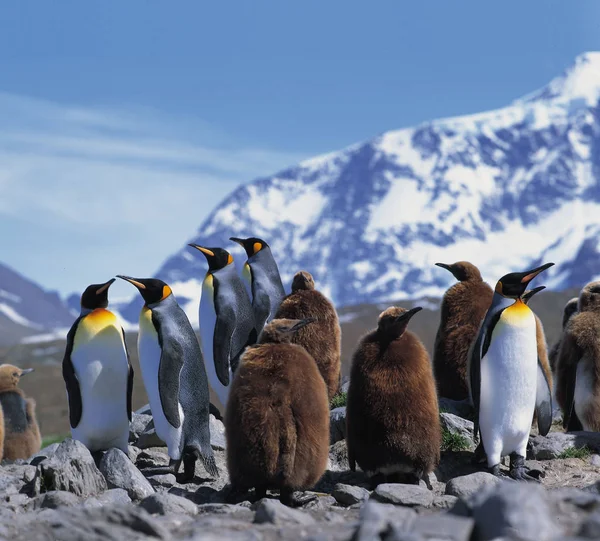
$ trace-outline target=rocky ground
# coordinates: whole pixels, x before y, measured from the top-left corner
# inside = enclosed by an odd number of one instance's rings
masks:
[[[332,410],[330,461],[328,470],[313,492],[315,499],[299,510],[282,506],[274,493],[259,501],[244,501],[235,505],[225,503],[228,492],[223,423],[211,416],[211,438],[221,477],[212,480],[198,463],[194,482],[182,485],[171,475],[144,477],[143,469],[168,463],[166,451],[154,432],[147,409],[135,414],[131,429],[130,461],[122,452],[114,449],[94,458],[83,445],[70,439],[50,446],[28,460],[2,464],[0,471],[0,539],[85,541],[116,540],[276,540],[363,540],[380,539],[388,541],[517,539],[521,540],[600,539],[600,440],[600,434],[551,432],[548,437],[531,436],[528,465],[546,472],[541,484],[517,483],[507,478],[500,480],[471,465],[473,424],[460,416],[469,414],[457,404],[442,402],[445,450],[439,468],[418,486],[385,483],[372,491],[363,474],[349,472],[344,438],[344,407]]]

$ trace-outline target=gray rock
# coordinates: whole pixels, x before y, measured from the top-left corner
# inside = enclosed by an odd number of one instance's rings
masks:
[[[316,499],[309,502],[302,507],[302,509],[313,511],[326,511],[330,510],[332,506],[336,505],[337,501],[333,496],[327,495],[321,496],[317,495]],[[311,494],[311,492],[305,492],[306,495]]]
[[[119,488],[111,489],[97,496],[86,499],[83,505],[86,507],[99,507],[115,505],[127,505],[132,501],[127,492],[123,489]]]
[[[600,433],[583,431],[566,433],[558,432],[550,432],[546,437],[538,435],[530,439],[531,453],[532,458],[539,460],[548,460],[558,458],[566,449],[587,447],[593,452],[600,453]]]
[[[146,449],[156,447],[165,447],[166,445],[159,437],[156,433],[155,428],[154,427],[150,428],[147,428],[139,437],[134,445],[140,449]]]
[[[395,483],[386,483],[378,485],[373,493],[373,497],[378,501],[413,507],[414,506],[430,507],[433,502],[433,493],[427,489],[416,485],[412,485]]]
[[[580,530],[578,535],[585,538],[594,539],[600,539],[600,512],[596,511],[589,516],[584,522],[581,526]]]
[[[54,454],[40,463],[41,475],[45,490],[65,490],[82,497],[91,496],[107,490],[106,480],[98,469],[89,451],[81,442],[67,438],[56,450]]]
[[[21,512],[25,511],[32,500],[30,498],[27,494],[20,493],[18,494],[2,495],[2,504],[1,508],[16,512]],[[0,520],[2,517],[0,513]]]
[[[449,413],[440,413],[440,423],[443,429],[445,429],[452,434],[459,435],[467,439],[471,442],[473,442],[474,423],[459,416]]]
[[[315,523],[315,519],[310,515],[302,511],[285,506],[277,500],[263,498],[256,505],[254,522],[258,524],[268,523],[280,526],[294,524],[307,526]]]
[[[404,532],[409,531],[417,516],[416,512],[410,508],[378,503],[370,499],[361,509],[360,513],[359,524],[351,541],[370,541],[375,539],[379,539],[382,533],[392,529]]]
[[[337,472],[343,472],[349,469],[348,457],[346,441],[342,440],[330,446],[328,463],[327,470]]]
[[[148,481],[121,450],[113,448],[104,454],[100,462],[99,468],[106,480],[108,488],[120,488],[125,489],[132,500],[140,500],[154,493],[154,489]]]
[[[161,466],[165,466],[169,464],[169,458],[167,454],[155,449],[142,450],[137,457],[136,462],[136,466],[140,469]]]
[[[554,501],[566,502],[582,509],[589,509],[596,506],[600,507],[600,495],[596,489],[596,485],[593,485],[582,490],[572,487],[565,487],[549,491],[549,494]]]
[[[474,519],[455,516],[447,513],[435,513],[437,514],[422,515],[418,516],[413,525],[412,532],[422,536],[427,539],[442,539],[450,541],[470,541],[475,522]]]
[[[198,507],[188,499],[167,493],[162,493],[160,494],[154,494],[144,499],[140,504],[141,507],[151,514],[165,515],[170,514],[197,515],[198,511]]]
[[[28,461],[31,466],[36,466],[45,459],[51,457],[55,453],[59,446],[59,443],[53,443],[40,450],[39,452],[30,457]]]
[[[0,494],[16,494],[21,490],[25,483],[18,475],[14,475],[10,473],[0,470]]]
[[[590,464],[596,467],[600,467],[600,455],[597,454],[593,454],[590,458]]]
[[[472,511],[476,525],[478,541],[486,541],[502,537],[519,539],[521,541],[544,541],[554,539],[560,534],[559,524],[555,522],[554,515],[547,501],[547,494],[542,486],[530,483],[504,481],[498,484],[495,488],[479,497],[473,502]]]
[[[29,510],[41,509],[45,508],[52,509],[57,509],[63,507],[70,507],[78,505],[81,503],[81,499],[73,493],[65,491],[50,491],[31,500],[28,506]]]
[[[226,448],[225,428],[223,422],[215,418],[215,416],[211,414],[209,420],[210,437],[211,441],[211,448],[219,450],[225,450]]]
[[[337,442],[345,439],[346,435],[346,407],[342,406],[334,409],[330,411],[330,446]]]
[[[434,497],[434,500],[432,506],[437,509],[451,509],[455,505],[458,500],[457,496],[447,495],[440,496]]]
[[[129,442],[136,442],[140,436],[146,429],[148,425],[152,420],[152,416],[148,414],[133,413],[131,422],[130,420],[129,437]]]
[[[350,381],[348,377],[344,377],[347,378],[344,382],[343,380],[342,383],[340,386],[340,392],[343,393],[347,393],[349,389],[350,383]]]
[[[334,488],[332,495],[341,505],[348,506],[363,502],[369,499],[369,491],[361,487],[343,484],[337,484]]]
[[[137,458],[141,452],[142,451],[138,448],[134,446],[130,445],[128,445],[128,453],[127,453],[130,460],[134,463],[136,463],[137,459]]]
[[[443,397],[439,398],[439,407],[440,411],[448,413],[455,415],[464,419],[473,419],[473,409],[468,399],[462,401],[458,401]]]
[[[451,480],[447,483],[445,493],[448,495],[455,496],[459,498],[466,499],[478,492],[483,488],[497,485],[501,481],[495,476],[486,472],[477,472],[472,474],[457,477]]]
[[[151,486],[157,486],[165,488],[169,488],[176,484],[176,479],[175,475],[171,474],[158,474],[160,475],[155,475],[147,477],[148,481],[153,485]]]

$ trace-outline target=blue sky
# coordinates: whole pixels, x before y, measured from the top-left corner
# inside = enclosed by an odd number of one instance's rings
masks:
[[[0,260],[43,285],[66,294],[119,273],[149,276],[194,233],[210,210],[237,185],[271,173],[312,155],[335,150],[386,131],[441,117],[482,111],[503,105],[547,83],[584,51],[600,49],[600,5],[594,0],[571,2],[547,0],[488,2],[308,1],[292,3],[279,0],[225,2],[128,0],[93,2],[62,0],[58,2],[20,0],[3,4],[0,24]],[[117,286],[116,294],[132,294],[126,286]]]

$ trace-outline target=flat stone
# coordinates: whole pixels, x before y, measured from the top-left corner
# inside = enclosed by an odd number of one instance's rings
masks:
[[[268,523],[280,526],[294,524],[307,526],[315,523],[315,519],[309,514],[299,510],[288,507],[277,500],[262,498],[256,505],[254,522],[258,524]]]
[[[32,499],[28,507],[30,510],[46,508],[51,509],[57,509],[63,507],[70,507],[78,505],[81,503],[81,499],[73,493],[65,491],[50,491]]]
[[[432,506],[437,509],[451,509],[455,505],[458,500],[457,496],[447,495],[440,496],[434,497],[434,500]]]
[[[86,507],[99,507],[115,505],[127,505],[132,501],[128,494],[124,489],[118,488],[110,489],[100,495],[86,499],[83,505]]]
[[[411,485],[395,483],[385,483],[378,486],[373,493],[373,497],[377,500],[382,502],[414,507],[414,506],[429,507],[433,504],[433,493],[427,489],[416,485]]]
[[[152,467],[165,466],[169,464],[169,458],[167,454],[155,449],[148,449],[140,452],[137,457],[136,462],[136,466],[140,469],[148,468]]]
[[[446,486],[445,493],[448,495],[455,496],[462,499],[466,499],[478,492],[483,488],[497,485],[501,481],[497,477],[487,472],[477,472],[469,475],[456,477],[448,482]]]
[[[153,419],[150,414],[142,414],[133,412],[132,416],[132,420],[130,421],[129,434],[129,442],[136,442],[142,433],[144,433],[149,424]]]
[[[363,502],[369,499],[370,494],[369,491],[361,487],[343,484],[340,483],[335,486],[332,495],[338,503],[345,506],[349,506]]]
[[[85,497],[95,495],[106,490],[107,486],[105,479],[98,469],[88,449],[80,442],[69,438],[62,442],[51,456],[42,461],[39,465],[44,486],[46,491],[57,490],[65,490],[81,497]]]
[[[330,445],[331,445],[346,438],[346,407],[342,406],[334,409],[330,411]]]
[[[162,515],[173,514],[194,515],[198,514],[198,507],[194,503],[187,499],[182,497],[167,493],[163,493],[159,494],[154,494],[144,499],[140,504],[141,507],[151,514],[157,514]]]
[[[472,512],[476,524],[477,536],[478,541],[485,541],[500,538],[515,538],[521,541],[549,541],[560,537],[561,530],[547,501],[547,493],[541,485],[531,483],[503,481],[486,494],[473,503]]]
[[[40,450],[39,452],[30,457],[28,461],[31,466],[36,466],[43,460],[53,455],[59,447],[59,443],[53,443]]]
[[[446,513],[431,514],[418,516],[413,525],[411,532],[420,535],[427,539],[443,539],[449,541],[470,541],[475,522],[473,519],[456,516]]]
[[[213,415],[211,414],[209,418],[209,423],[211,446],[213,449],[220,450],[225,450],[226,448],[225,428],[223,422],[219,420]]]
[[[360,510],[359,524],[352,538],[353,541],[371,541],[375,539],[380,539],[381,534],[391,529],[395,529],[401,531],[409,531],[418,514],[411,508],[379,503],[370,499]]]
[[[472,443],[473,441],[474,423],[459,416],[449,413],[440,413],[440,423],[443,429],[445,429],[452,434],[459,435],[467,439]]]
[[[171,474],[162,474],[158,475],[148,476],[147,479],[153,486],[159,486],[165,488],[169,488],[176,484],[176,479],[175,475]]]
[[[125,489],[132,500],[141,500],[155,492],[153,487],[143,475],[120,449],[112,448],[104,454],[100,462],[99,469],[106,479],[108,488],[120,488]]]

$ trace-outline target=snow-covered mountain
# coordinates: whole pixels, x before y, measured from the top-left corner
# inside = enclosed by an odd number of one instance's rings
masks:
[[[311,271],[319,287],[340,306],[405,298],[440,297],[453,279],[447,272],[433,265],[436,261],[449,262],[465,259],[477,264],[491,283],[504,273],[528,268],[551,260],[557,264],[538,281],[556,289],[576,287],[600,275],[600,52],[579,55],[572,67],[545,87],[501,109],[468,116],[438,120],[412,128],[387,132],[369,141],[306,161],[275,175],[239,187],[210,214],[192,241],[207,246],[221,246],[231,250],[240,265],[246,257],[228,237],[259,236],[271,244],[286,285],[299,268]],[[185,246],[164,263],[157,275],[169,283],[192,320],[196,323],[201,282],[208,266],[201,254]],[[129,320],[137,320],[140,305],[138,299],[122,312]]]
[[[61,328],[69,328],[74,318],[67,308],[63,303],[57,293],[46,291],[33,282],[27,279],[8,267],[0,264],[0,345],[8,345],[13,344],[20,338]]]

